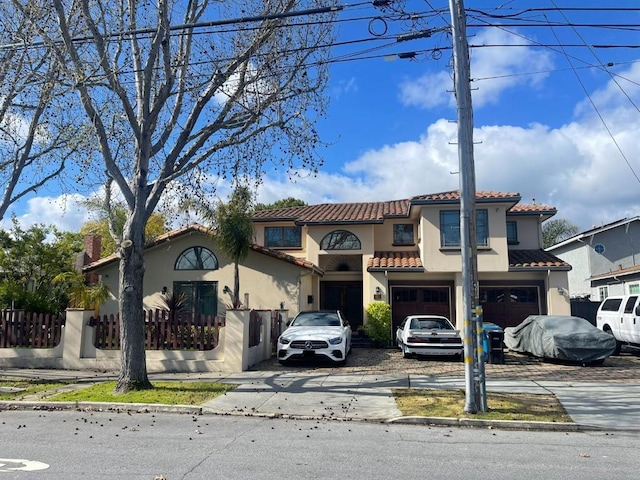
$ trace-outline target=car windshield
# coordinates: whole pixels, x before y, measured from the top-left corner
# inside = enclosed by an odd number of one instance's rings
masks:
[[[415,330],[452,330],[452,327],[449,322],[444,319],[424,318],[415,318],[411,320],[410,329]]]
[[[337,314],[329,312],[326,313],[320,312],[304,313],[298,315],[291,324],[291,326],[341,326],[340,320]]]

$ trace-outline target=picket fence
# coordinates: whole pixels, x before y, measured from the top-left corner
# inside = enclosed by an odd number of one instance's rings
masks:
[[[0,310],[0,348],[52,348],[58,345],[61,341],[62,329],[65,323],[65,318],[59,315],[36,313],[29,313],[22,310]]]
[[[164,310],[144,310],[145,350],[212,350],[218,345],[220,336],[220,328],[225,326],[225,318],[206,316],[194,316],[190,314],[173,314]],[[88,325],[94,327],[94,347],[103,350],[119,350],[121,345],[119,314],[100,317],[91,317]]]

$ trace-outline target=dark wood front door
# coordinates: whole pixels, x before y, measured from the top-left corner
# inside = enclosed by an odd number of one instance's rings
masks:
[[[361,282],[321,282],[320,308],[330,310],[340,310],[344,313],[350,324],[353,332],[357,331],[358,327],[363,325],[363,290]]]

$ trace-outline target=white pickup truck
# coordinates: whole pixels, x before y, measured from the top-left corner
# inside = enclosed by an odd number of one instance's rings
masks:
[[[605,299],[598,308],[596,319],[596,326],[600,329],[614,336],[617,341],[617,347],[614,354],[619,354],[622,344],[629,344],[640,348],[640,294],[631,294],[633,295],[612,296]]]

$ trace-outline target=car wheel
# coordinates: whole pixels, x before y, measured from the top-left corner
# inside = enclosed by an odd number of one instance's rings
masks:
[[[409,352],[404,344],[403,345],[402,343],[401,348],[403,354],[403,358],[411,358],[411,353]]]
[[[288,365],[288,361],[284,360],[279,360],[280,365],[281,365],[285,366]]]

